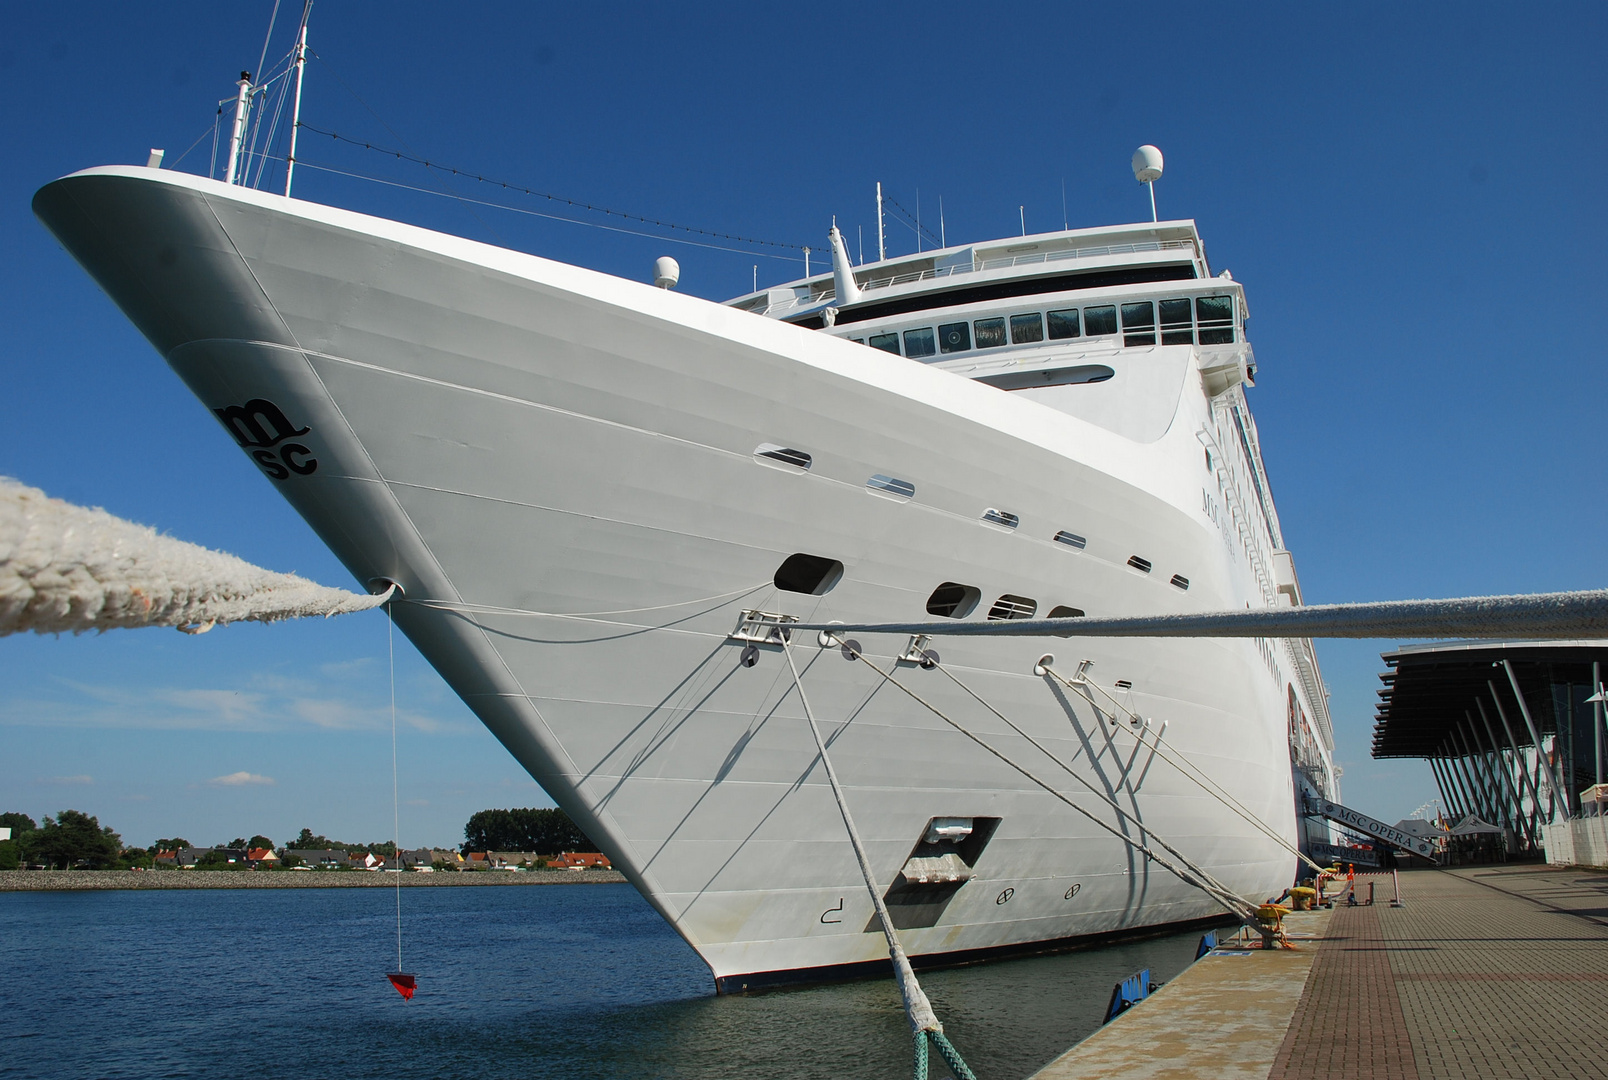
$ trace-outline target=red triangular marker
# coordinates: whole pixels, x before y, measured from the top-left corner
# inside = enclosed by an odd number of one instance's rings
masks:
[[[416,978],[414,974],[398,973],[387,973],[388,980],[404,999],[411,1000],[416,990]]]

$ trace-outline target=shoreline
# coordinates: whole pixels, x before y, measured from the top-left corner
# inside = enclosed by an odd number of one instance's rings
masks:
[[[618,872],[593,870],[471,871],[399,874],[365,871],[220,871],[164,870],[159,871],[93,870],[55,871],[16,870],[0,872],[0,892],[31,891],[85,891],[171,889],[325,888],[336,887],[396,887],[399,880],[404,887],[467,886],[576,885],[623,883],[627,880]]]

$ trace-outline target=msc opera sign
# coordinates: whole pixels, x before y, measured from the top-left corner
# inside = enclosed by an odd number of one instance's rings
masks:
[[[1434,846],[1431,841],[1385,824],[1368,816],[1329,800],[1318,800],[1319,812],[1325,817],[1357,831],[1365,833],[1407,851],[1432,859],[1435,853]]]

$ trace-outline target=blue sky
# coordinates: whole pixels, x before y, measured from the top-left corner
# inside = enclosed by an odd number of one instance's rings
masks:
[[[1143,219],[1149,208],[1127,165],[1135,145],[1157,143],[1168,159],[1156,192],[1162,215],[1197,218],[1213,262],[1247,285],[1261,377],[1251,396],[1285,530],[1309,602],[1602,587],[1604,312],[1605,34],[1601,7],[1556,5],[1525,15],[1510,5],[868,5],[752,6],[350,4],[325,1],[313,13],[305,122],[540,190],[669,221],[820,249],[833,214],[855,245],[859,226],[874,236],[873,183],[935,227],[940,197],[950,243],[1012,234],[1061,226],[1081,226]],[[272,0],[225,7],[35,4],[13,11],[1,50],[1,317],[0,473],[264,565],[347,587],[350,577],[30,213],[32,191],[64,172],[197,146],[179,167],[206,172],[215,103],[259,56]],[[262,831],[281,842],[301,827],[356,840],[390,835],[390,741],[385,619],[377,614],[263,627],[239,624],[196,639],[158,630],[89,637],[0,639],[0,807],[40,814],[71,806],[95,813],[134,843],[177,834],[204,843]],[[798,274],[797,261],[678,244],[482,208],[308,168],[297,175],[297,194],[643,279],[661,253],[681,261],[683,291],[718,299]],[[548,801],[400,637],[397,641],[403,842],[454,844],[473,810]],[[1434,794],[1427,768],[1367,758],[1382,642],[1322,643],[1348,803],[1394,821]],[[441,182],[413,166],[314,138],[303,160],[425,188]],[[890,254],[913,249],[914,233],[892,225]],[[269,56],[289,48],[290,0]]]

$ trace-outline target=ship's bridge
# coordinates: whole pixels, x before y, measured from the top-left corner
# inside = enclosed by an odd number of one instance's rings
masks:
[[[854,304],[839,303],[829,260],[825,272],[727,301],[731,306],[814,329],[825,327],[825,308],[836,307],[835,322],[840,326],[920,311],[1008,298],[1157,282],[1190,280],[1211,277],[1204,249],[1193,219],[1051,232],[940,249],[853,267],[853,277],[861,295]]]

